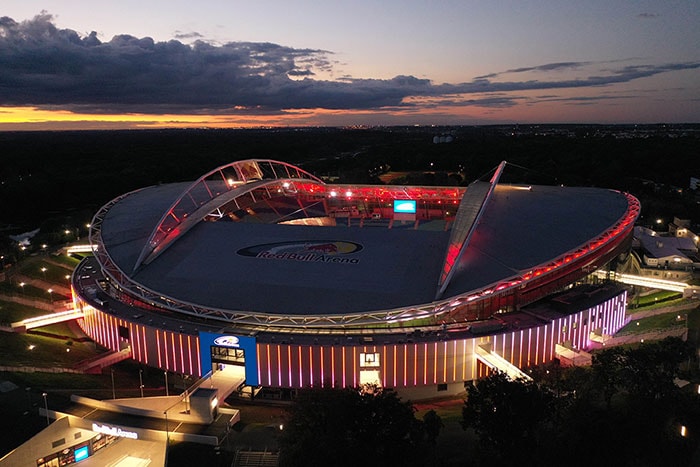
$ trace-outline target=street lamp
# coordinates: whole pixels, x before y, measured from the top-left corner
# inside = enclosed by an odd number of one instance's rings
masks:
[[[164,371],[165,380],[165,384],[166,396],[169,396],[168,379],[168,372],[166,371]]]
[[[114,372],[113,368],[110,368],[111,372],[112,391],[113,399],[116,399],[115,390],[114,376]]]
[[[50,297],[51,303],[53,303],[52,292],[53,294],[53,289],[50,288],[46,291],[49,293]]]
[[[42,266],[41,271],[43,274],[44,281],[46,281],[46,274],[47,268]]]
[[[44,392],[42,394],[44,401],[45,406],[46,420],[47,426],[50,424],[48,411],[47,398],[47,394],[48,393]]]
[[[141,397],[142,398],[144,397],[144,393],[143,392],[144,386],[142,380],[142,371],[143,370],[139,369],[140,391]]]
[[[169,443],[169,434],[168,419],[167,410],[165,410],[164,413],[165,419],[166,437],[166,447]]]
[[[23,296],[25,294],[24,287],[26,284],[25,282],[21,282],[17,285],[19,285],[22,291]]]

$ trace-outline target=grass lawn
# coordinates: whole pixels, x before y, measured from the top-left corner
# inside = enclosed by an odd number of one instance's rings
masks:
[[[49,337],[33,334],[3,333],[0,337],[0,365],[9,366],[30,366],[43,368],[54,367],[69,368],[84,360],[96,356],[93,343],[82,343],[74,341],[74,336],[70,338],[63,338]]]
[[[39,258],[37,261],[29,261],[21,263],[18,271],[22,274],[37,279],[46,281],[52,283],[63,284],[67,285],[69,280],[65,277],[71,275],[74,268],[74,266],[59,266]],[[43,267],[47,270],[42,271]]]
[[[10,323],[19,321],[23,319],[29,318],[46,314],[46,312],[32,307],[12,302],[0,301],[0,323],[6,323],[9,325]]]
[[[81,262],[82,258],[77,258],[73,256],[63,254],[61,255],[56,255],[51,257],[52,261],[60,263],[72,271]]]
[[[678,327],[685,326],[688,316],[688,311],[684,311],[677,313],[666,313],[645,318],[639,319],[634,319],[619,331],[616,335],[642,334],[653,330],[668,329],[674,327]]]

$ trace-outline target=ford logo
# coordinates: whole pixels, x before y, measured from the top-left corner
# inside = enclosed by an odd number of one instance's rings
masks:
[[[214,340],[214,344],[218,346],[234,347],[238,347],[239,345],[239,338],[234,336],[220,336]]]

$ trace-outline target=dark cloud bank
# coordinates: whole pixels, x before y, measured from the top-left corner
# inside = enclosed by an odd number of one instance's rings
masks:
[[[230,113],[253,110],[271,112],[283,109],[373,109],[411,105],[404,102],[407,97],[445,97],[445,105],[505,106],[509,98],[478,97],[473,99],[452,99],[458,94],[499,93],[514,91],[587,87],[621,83],[670,71],[700,68],[700,62],[626,66],[577,80],[545,81],[494,81],[506,73],[544,72],[590,66],[591,62],[562,62],[515,69],[486,75],[461,84],[437,84],[410,76],[398,76],[388,80],[347,78],[339,81],[317,80],[313,70],[332,69],[331,52],[314,49],[297,49],[269,43],[235,42],[216,46],[198,39],[191,45],[175,40],[162,42],[125,35],[114,36],[109,42],[101,42],[95,33],[83,36],[72,30],[56,28],[51,15],[44,13],[21,23],[7,17],[0,18],[0,106],[39,106],[45,108],[59,108],[91,113],[135,112],[146,113]],[[195,33],[177,33],[181,39],[202,37]]]

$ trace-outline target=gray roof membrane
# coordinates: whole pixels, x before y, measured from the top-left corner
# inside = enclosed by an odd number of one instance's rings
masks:
[[[344,313],[388,309],[429,303],[434,299],[450,232],[379,227],[339,227],[223,222],[201,222],[181,237],[151,263],[140,268],[131,278],[148,288],[181,301],[214,308],[296,315],[335,315]],[[530,190],[506,185],[498,185],[465,250],[443,297],[447,298],[492,284],[549,261],[591,240],[613,225],[627,210],[627,200],[622,194],[605,189],[533,186]],[[188,184],[175,184],[147,188],[128,195],[109,210],[102,224],[102,235],[107,251],[123,272],[130,273],[148,237],[166,210]]]

